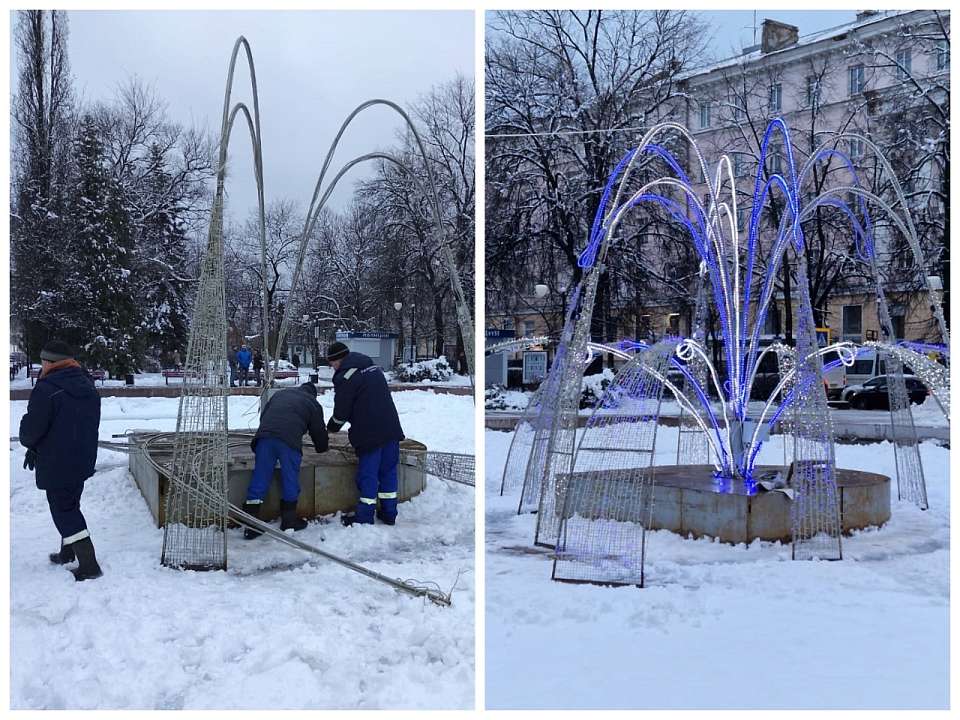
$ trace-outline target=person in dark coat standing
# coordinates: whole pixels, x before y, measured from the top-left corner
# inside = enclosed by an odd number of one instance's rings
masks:
[[[254,354],[253,359],[253,366],[255,375],[256,385],[261,386],[261,373],[264,367],[263,358],[261,353],[258,349]]]
[[[282,481],[281,530],[303,530],[308,524],[296,515],[296,508],[300,490],[299,474],[302,457],[302,438],[305,433],[309,433],[316,452],[321,453],[328,451],[328,439],[322,408],[316,399],[318,389],[311,383],[305,383],[299,387],[283,389],[273,395],[262,411],[258,430],[251,443],[255,456],[255,467],[247,492],[244,511],[259,518],[261,505],[269,487],[275,466],[279,460]],[[261,532],[247,528],[244,535],[246,539],[255,539]]]
[[[238,348],[234,345],[228,352],[228,362],[230,373],[230,386],[234,387],[237,379],[238,358],[237,360]]]
[[[19,442],[27,448],[24,468],[35,471],[36,487],[45,491],[53,521],[61,536],[60,552],[50,554],[49,559],[56,564],[65,564],[78,560],[79,566],[71,571],[77,581],[98,578],[102,574],[80,505],[85,480],[94,474],[98,447],[100,414],[100,399],[91,377],[74,358],[74,353],[66,343],[53,340],[41,350],[42,369],[40,377],[30,395],[27,412],[20,421]]]
[[[327,349],[327,359],[335,372],[333,378],[335,394],[334,412],[326,428],[334,433],[350,422],[349,439],[358,456],[357,483],[360,497],[355,512],[341,514],[343,525],[362,524],[374,524],[374,515],[385,524],[394,525],[397,517],[397,506],[399,443],[404,437],[397,412],[383,372],[367,355],[353,352],[342,342],[335,342]]]

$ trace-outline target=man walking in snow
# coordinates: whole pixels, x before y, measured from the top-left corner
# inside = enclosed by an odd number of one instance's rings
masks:
[[[85,480],[94,474],[97,454],[100,416],[100,398],[89,375],[74,358],[74,354],[66,343],[54,340],[49,342],[41,352],[42,369],[40,377],[30,395],[27,412],[20,421],[19,442],[28,449],[23,468],[35,471],[36,486],[45,491],[52,519],[61,536],[60,551],[48,556],[53,563],[62,565],[78,560],[79,566],[71,571],[77,581],[98,578],[102,574],[80,505]]]
[[[305,383],[299,387],[283,389],[273,395],[262,411],[258,430],[251,443],[255,456],[255,467],[247,492],[244,511],[259,518],[261,507],[278,461],[280,465],[282,482],[281,529],[298,531],[306,528],[307,523],[296,515],[296,508],[300,490],[299,474],[302,457],[302,438],[305,433],[309,433],[316,452],[321,453],[328,451],[328,439],[322,408],[317,401],[317,388],[311,383]],[[244,534],[245,539],[254,539],[262,534],[258,531],[247,528]]]
[[[237,354],[238,372],[239,384],[243,386],[247,386],[249,369],[252,359],[252,354],[245,344],[243,345]]]
[[[374,515],[385,524],[394,525],[397,517],[397,504],[399,443],[404,437],[397,413],[383,372],[368,356],[352,351],[342,342],[335,342],[327,349],[327,359],[334,371],[335,404],[333,414],[327,426],[328,431],[337,432],[349,421],[349,439],[358,456],[357,484],[360,496],[355,512],[341,514],[341,520],[344,525],[361,524],[374,524]],[[379,500],[379,509],[374,512]]]

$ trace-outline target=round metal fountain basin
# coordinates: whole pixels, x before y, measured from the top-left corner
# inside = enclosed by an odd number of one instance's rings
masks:
[[[320,455],[314,452],[309,437],[305,437],[300,474],[300,492],[297,509],[299,516],[307,518],[353,510],[358,502],[358,492],[355,480],[358,457],[348,442],[347,433],[330,434],[330,450]],[[130,470],[158,526],[163,526],[168,480],[149,463],[141,452],[132,452],[129,461]],[[409,500],[422,492],[426,486],[423,458],[427,446],[415,440],[407,439],[400,442],[401,454],[398,470],[398,499],[401,503]],[[230,448],[228,472],[228,501],[238,507],[243,505],[255,462],[254,454],[247,443]],[[260,519],[269,521],[279,516],[281,496],[280,472],[277,468],[261,509]],[[154,458],[162,464],[170,460],[162,454],[154,454]],[[136,434],[128,440],[132,445],[141,442]]]
[[[756,540],[791,542],[792,536],[790,513],[792,500],[786,493],[778,490],[748,494],[741,483],[734,482],[730,491],[718,492],[713,476],[714,467],[706,465],[655,466],[651,529],[666,529],[686,536],[715,538],[727,543],[747,543]],[[891,516],[890,478],[884,475],[857,470],[837,468],[836,477],[840,498],[843,533],[884,524]],[[757,476],[784,469],[778,466],[758,466]],[[578,513],[591,516],[590,507],[578,507]],[[584,477],[578,477],[579,482],[590,482]],[[588,473],[575,473],[584,476]]]

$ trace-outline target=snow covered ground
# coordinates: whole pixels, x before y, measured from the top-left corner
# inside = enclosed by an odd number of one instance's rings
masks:
[[[100,450],[96,475],[87,482],[82,505],[105,575],[99,580],[77,584],[65,569],[49,564],[46,555],[59,545],[43,493],[35,488],[33,474],[22,469],[24,449],[11,442],[11,708],[472,708],[474,700],[474,489],[431,478],[424,494],[401,506],[396,527],[344,528],[337,521],[312,524],[297,536],[336,553],[391,576],[437,582],[446,591],[456,583],[452,607],[443,608],[398,593],[358,574],[263,538],[247,543],[238,529],[229,531],[229,572],[177,572],[159,566],[162,539],[129,473],[126,455]],[[473,401],[468,397],[414,391],[393,394],[406,434],[436,450],[470,452],[473,446]],[[100,438],[134,428],[174,429],[177,399],[103,398]],[[231,428],[256,426],[256,397],[230,398]],[[10,416],[13,435],[27,402],[12,402]],[[333,395],[320,395],[326,418],[331,415]]]
[[[488,708],[947,708],[949,697],[949,450],[927,441],[921,447],[931,508],[927,512],[896,500],[895,481],[891,522],[844,539],[843,562],[791,562],[789,545],[755,542],[748,547],[686,539],[664,530],[647,534],[647,588],[608,588],[552,582],[549,551],[532,548],[535,515],[516,516],[517,494],[499,497],[500,477],[509,446],[510,432],[486,432],[486,700]],[[889,443],[837,446],[838,465],[894,475],[893,449]],[[657,463],[674,462],[677,429],[660,427]],[[783,462],[779,436],[765,444],[759,462]]]

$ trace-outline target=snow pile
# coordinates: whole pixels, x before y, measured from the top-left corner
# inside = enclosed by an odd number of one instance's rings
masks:
[[[514,390],[510,390],[498,385],[485,389],[485,410],[521,412],[526,409],[530,399],[530,394],[523,392]]]
[[[911,405],[912,413],[915,425],[922,426],[947,426],[949,423],[941,407],[933,395],[931,393],[921,405]]]
[[[591,375],[584,376],[582,380],[582,387],[580,403],[580,408],[593,408],[615,377],[614,371],[609,368],[604,368],[602,372]]]
[[[486,699],[488,708],[947,708],[949,695],[949,450],[927,441],[921,447],[931,508],[925,512],[896,499],[896,480],[892,484],[892,519],[882,528],[862,531],[843,539],[843,562],[791,562],[789,544],[755,542],[747,547],[684,538],[664,530],[647,534],[647,588],[608,588],[551,582],[551,551],[532,547],[536,515],[516,515],[516,494],[498,495],[500,479],[511,437],[510,432],[486,432]],[[838,465],[895,476],[893,447],[887,443],[836,446]],[[661,426],[657,440],[657,464],[674,463],[678,430]],[[761,450],[760,463],[782,463],[782,437],[774,436]]]
[[[59,543],[43,494],[35,488],[33,474],[22,469],[24,449],[11,443],[11,707],[26,708],[472,708],[474,687],[474,489],[430,478],[426,492],[401,506],[396,527],[343,528],[338,521],[313,523],[297,537],[390,576],[437,582],[445,592],[456,584],[450,609],[402,595],[359,574],[263,538],[245,542],[239,529],[228,531],[229,572],[177,572],[158,565],[163,531],[156,528],[129,473],[126,455],[100,450],[96,474],[87,483],[82,505],[106,576],[79,585],[65,569],[50,564],[46,556]],[[406,434],[437,450],[469,452],[473,445],[473,404],[470,398],[419,391],[393,394]],[[177,399],[104,398],[100,438],[135,428],[173,429],[176,423]],[[229,399],[230,427],[254,427],[257,422],[257,398],[236,396]],[[11,421],[14,434],[27,402],[12,402]],[[319,396],[327,418],[331,415],[333,394]]]
[[[441,356],[435,359],[409,363],[402,363],[397,365],[393,372],[393,378],[395,382],[408,383],[415,383],[424,381],[443,382],[450,380],[454,373],[445,356]]]

